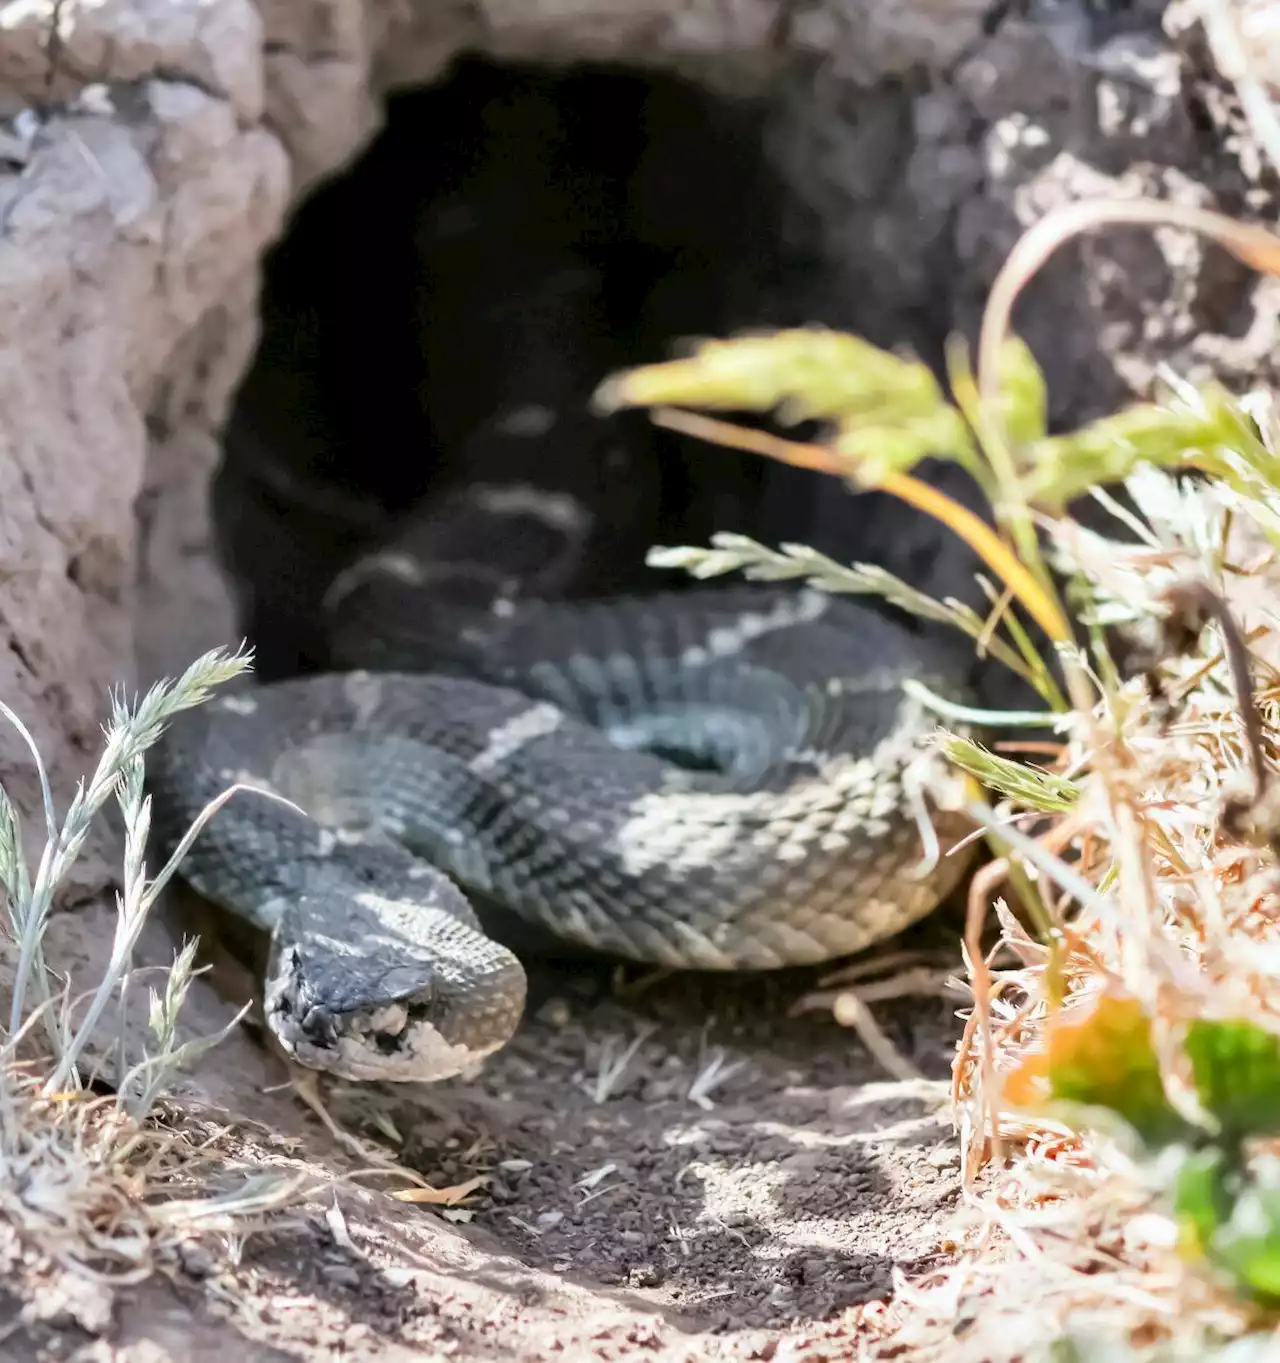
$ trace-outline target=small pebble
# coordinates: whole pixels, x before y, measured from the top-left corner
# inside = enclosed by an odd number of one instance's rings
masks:
[[[184,1244],[179,1247],[178,1254],[183,1270],[193,1279],[205,1279],[213,1274],[215,1266],[209,1253],[197,1245]]]
[[[558,997],[552,997],[539,1010],[537,1016],[539,1021],[556,1028],[565,1028],[572,1020],[572,1011],[568,1001]]]
[[[926,1163],[936,1169],[944,1169],[957,1166],[960,1161],[959,1151],[949,1146],[941,1145],[930,1151],[926,1158]]]

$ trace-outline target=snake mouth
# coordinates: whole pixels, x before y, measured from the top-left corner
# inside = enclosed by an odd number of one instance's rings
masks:
[[[506,1010],[490,1016],[482,1027],[471,1024],[462,1040],[447,1003],[429,980],[413,991],[387,990],[381,999],[345,1008],[340,1001],[323,998],[307,974],[302,953],[295,946],[281,950],[267,973],[264,1004],[266,1023],[288,1057],[307,1068],[322,1071],[351,1082],[433,1082],[464,1075],[508,1041],[519,1021],[520,1009]]]

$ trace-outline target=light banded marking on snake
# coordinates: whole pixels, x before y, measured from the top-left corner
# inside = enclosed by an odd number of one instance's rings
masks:
[[[333,827],[325,826],[320,828],[317,839],[318,850],[322,856],[332,856],[338,849],[362,846],[377,840],[376,835],[359,828],[349,827]],[[398,830],[390,826],[384,821],[382,826],[387,833],[403,832],[403,826]]]
[[[486,774],[507,761],[528,743],[555,732],[564,720],[563,712],[551,704],[539,703],[511,719],[490,734],[487,746],[469,762],[468,767],[474,774]]]
[[[422,585],[421,566],[412,556],[396,550],[384,550],[368,556],[335,576],[324,594],[322,603],[325,610],[334,611],[344,599],[361,586],[380,576],[386,576],[410,586]]]
[[[470,495],[475,504],[488,513],[505,516],[525,515],[539,520],[551,528],[565,532],[579,532],[589,524],[592,518],[578,500],[567,493],[551,492],[525,484],[481,485],[471,490]]]
[[[796,594],[794,601],[782,599],[769,612],[747,612],[728,625],[710,629],[705,644],[686,649],[681,656],[682,663],[690,667],[704,665],[713,658],[723,658],[739,653],[751,642],[769,633],[818,619],[826,612],[829,598],[817,591],[803,591]]]
[[[366,727],[372,717],[377,711],[382,698],[382,684],[375,675],[363,671],[348,673],[344,680],[343,690],[354,711],[352,727],[357,731]]]
[[[742,838],[741,828],[720,806],[710,818],[698,821],[699,796],[664,794],[642,796],[632,805],[627,817],[618,827],[611,841],[624,871],[631,876],[641,876],[662,865],[675,868],[713,864],[727,854]],[[697,823],[697,837],[690,837],[690,825]],[[703,801],[703,809],[710,815],[710,809]],[[743,803],[744,814],[750,804]]]
[[[423,585],[427,578],[427,570],[422,561],[407,553],[397,550],[387,550],[375,554],[362,561],[357,571],[348,575],[350,581],[363,580],[374,574],[382,574],[409,585]]]
[[[433,583],[447,584],[460,578],[484,582],[492,580],[492,573],[484,566],[469,562],[440,560],[428,563],[403,550],[395,549],[373,554],[337,574],[323,596],[323,608],[328,611],[335,611],[347,597],[359,589],[375,583],[380,578],[387,578],[407,587],[426,589]]]
[[[534,438],[547,433],[553,426],[557,418],[556,411],[543,405],[531,403],[512,409],[498,418],[496,428],[500,433],[517,437]]]

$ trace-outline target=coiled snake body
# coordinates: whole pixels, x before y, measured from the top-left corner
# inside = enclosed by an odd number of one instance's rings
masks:
[[[271,934],[263,1001],[268,1026],[297,1062],[351,1079],[433,1080],[459,1073],[509,1040],[522,1013],[526,980],[518,958],[484,933],[468,899],[493,902],[574,943],[647,963],[711,970],[765,969],[823,961],[857,951],[929,913],[962,873],[963,858],[945,856],[956,816],[935,817],[942,852],[922,875],[921,825],[908,771],[923,760],[934,719],[900,688],[904,677],[945,685],[949,668],[913,633],[855,602],[806,589],[742,587],[597,603],[542,602],[487,615],[483,626],[460,632],[468,653],[455,676],[399,669],[329,673],[226,695],[181,718],[158,747],[149,770],[158,834],[170,847],[207,801],[241,779],[277,791],[307,812],[249,794],[236,795],[197,838],[181,873],[202,894]]]

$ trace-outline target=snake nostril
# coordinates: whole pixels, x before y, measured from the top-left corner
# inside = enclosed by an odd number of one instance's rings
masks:
[[[312,1044],[326,1048],[333,1047],[337,1040],[337,1032],[332,1012],[320,1006],[313,1006],[307,1010],[301,1021],[300,1026],[302,1032]]]

